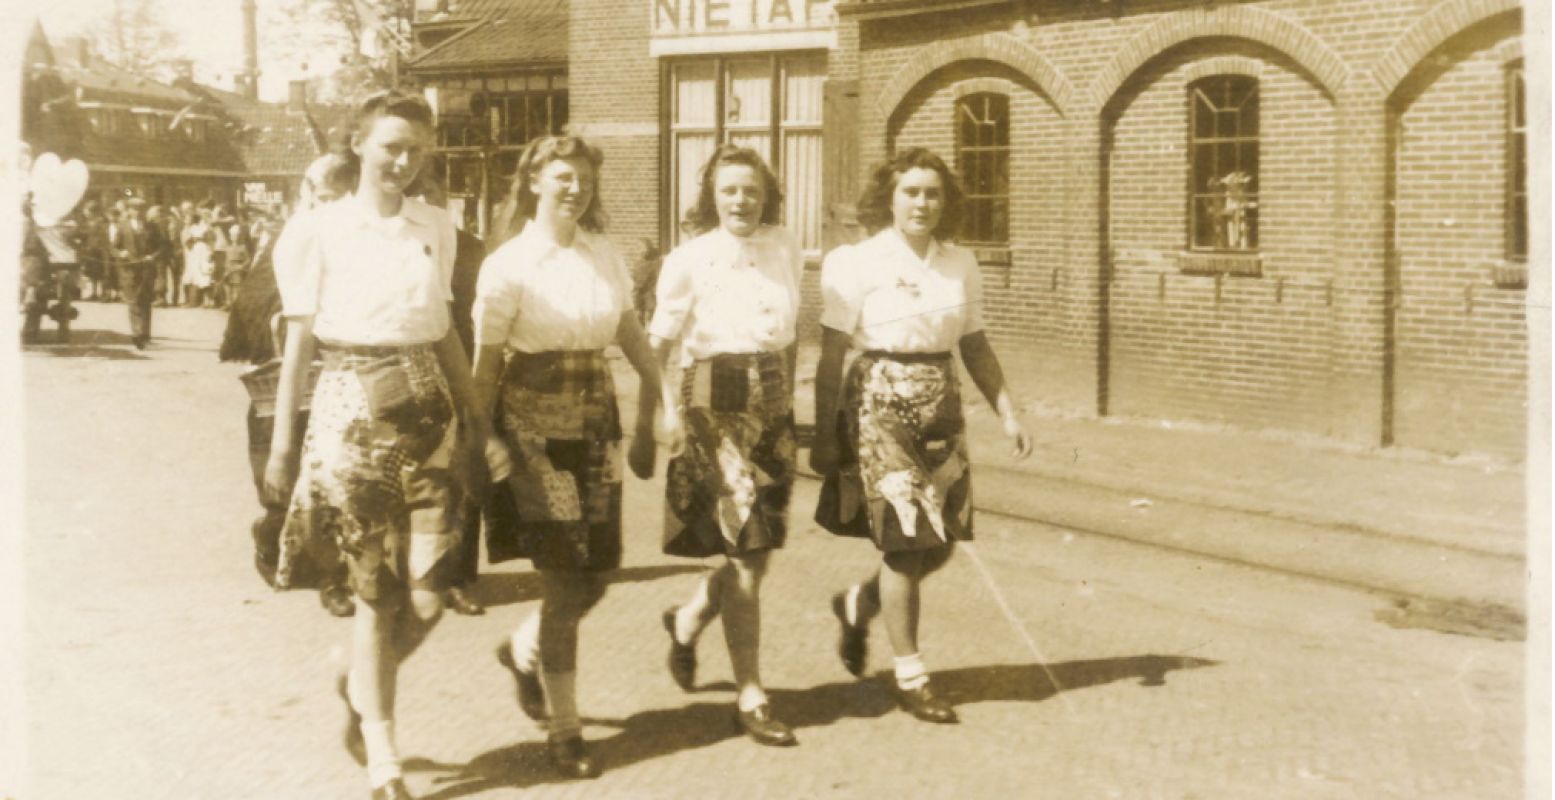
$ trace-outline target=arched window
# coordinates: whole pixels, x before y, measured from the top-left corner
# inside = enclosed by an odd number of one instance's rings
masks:
[[[1259,89],[1257,79],[1238,75],[1220,75],[1202,79],[1189,84],[1189,241],[1191,250],[1229,252],[1255,251],[1258,247],[1259,139]]]
[[[1507,259],[1522,261],[1527,260],[1529,223],[1528,215],[1527,180],[1526,115],[1523,63],[1519,60],[1508,66],[1507,73],[1507,206]]]
[[[955,151],[956,167],[964,184],[966,198],[959,239],[965,243],[1005,245],[1009,241],[1010,131],[1009,97],[999,93],[976,93],[957,98],[955,114]]]

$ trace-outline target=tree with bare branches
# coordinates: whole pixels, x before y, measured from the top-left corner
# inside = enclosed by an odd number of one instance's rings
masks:
[[[407,47],[412,4],[403,0],[280,0],[271,7],[270,29],[276,31],[276,47],[303,63],[317,99],[326,102],[351,103],[371,92],[394,85],[397,60]]]

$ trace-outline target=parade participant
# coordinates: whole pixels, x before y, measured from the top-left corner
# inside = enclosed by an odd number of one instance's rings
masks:
[[[542,581],[541,607],[498,648],[498,658],[517,681],[521,709],[546,723],[549,757],[559,773],[572,778],[595,778],[600,770],[584,746],[575,695],[578,624],[605,593],[608,573],[620,565],[622,549],[621,427],[613,381],[603,348],[616,343],[640,377],[639,406],[629,461],[637,476],[650,477],[654,462],[653,413],[661,389],[658,369],[631,301],[631,280],[626,267],[606,237],[598,184],[601,153],[576,136],[549,136],[532,141],[521,155],[505,209],[516,215],[503,230],[522,229],[492,253],[480,273],[474,310],[479,355],[474,373],[482,408],[491,408],[500,391],[502,437],[510,454],[512,491],[519,531]]]
[[[80,255],[83,276],[91,290],[91,297],[85,299],[100,301],[103,297],[105,280],[107,272],[106,264],[109,257],[108,246],[108,222],[96,200],[84,202],[81,211],[81,222],[82,244]]]
[[[163,227],[169,246],[164,260],[163,275],[164,291],[158,299],[163,306],[176,307],[180,304],[181,286],[184,264],[184,248],[182,244],[182,232],[185,226],[185,218],[180,210],[180,206],[171,204],[167,207]]]
[[[218,356],[224,361],[245,361],[257,365],[268,364],[282,352],[281,299],[276,283],[272,257],[278,226],[271,222],[259,228],[254,265],[234,298]],[[266,498],[264,474],[272,444],[274,413],[261,414],[257,405],[251,401],[246,416],[249,460],[263,513],[251,524],[255,567],[262,580],[273,587],[279,554],[279,537],[286,520],[289,495],[273,501]],[[304,210],[348,194],[352,187],[346,158],[330,153],[315,160],[304,174],[304,186],[309,186],[308,201],[299,207]],[[355,609],[346,580],[345,563],[309,564],[310,575],[293,576],[293,584],[318,585],[321,606],[334,617],[350,617]],[[300,408],[292,426],[293,450],[301,449],[310,411]]]
[[[114,232],[111,247],[119,271],[120,293],[128,309],[133,345],[143,351],[151,340],[152,304],[155,294],[156,256],[164,247],[163,233],[159,227],[145,223],[141,218],[144,201],[135,196],[127,202],[124,216]]]
[[[355,194],[291,218],[277,243],[273,259],[287,323],[277,397],[276,426],[265,481],[271,499],[282,497],[296,478],[276,576],[278,587],[289,586],[292,565],[304,551],[344,551],[357,601],[349,670],[336,684],[348,708],[347,747],[365,765],[374,798],[409,798],[393,736],[394,703],[399,666],[423,641],[440,616],[446,555],[458,540],[462,490],[475,470],[465,453],[479,459],[488,425],[474,407],[468,360],[450,324],[451,281],[456,233],[446,214],[404,194],[433,146],[432,111],[422,98],[390,90],[363,100],[352,126],[351,150],[359,164]],[[292,427],[316,341],[324,362],[299,463]]]
[[[950,169],[932,152],[914,147],[876,169],[858,204],[858,218],[873,237],[830,252],[822,265],[822,350],[815,381],[816,434],[811,454],[811,466],[826,478],[816,520],[836,534],[872,537],[884,564],[867,580],[834,596],[832,606],[842,628],[838,652],[847,671],[858,677],[865,668],[868,624],[881,612],[895,657],[896,696],[901,707],[923,721],[946,723],[958,721],[953,708],[933,692],[917,643],[921,580],[947,563],[955,542],[972,540],[971,489],[958,377],[951,350],[956,350],[973,381],[998,413],[1018,460],[1029,455],[1032,446],[984,331],[981,275],[974,254],[949,243],[961,215],[963,196]],[[843,360],[850,348],[860,352],[842,382]]]
[[[705,575],[688,603],[666,610],[661,617],[671,640],[669,668],[674,681],[688,692],[694,686],[697,636],[721,613],[736,686],[738,725],[755,741],[772,746],[797,743],[791,729],[773,716],[759,671],[760,614],[759,589],[772,550],[782,547],[787,534],[786,515],[794,473],[795,427],[792,411],[795,333],[804,256],[795,239],[781,226],[781,195],[773,172],[753,150],[726,145],[717,149],[702,171],[698,199],[683,225],[695,237],[667,255],[658,278],[656,311],[648,330],[662,366],[678,342],[684,349],[684,377],[679,398],[666,392],[664,425],[672,457],[667,474],[664,553],[692,557],[725,556],[725,563]]]
[[[165,303],[167,264],[170,252],[173,248],[169,246],[170,241],[167,237],[167,230],[165,212],[161,205],[151,205],[145,212],[144,225],[156,230],[160,245],[156,252],[152,254],[153,290],[153,307],[165,307]]]

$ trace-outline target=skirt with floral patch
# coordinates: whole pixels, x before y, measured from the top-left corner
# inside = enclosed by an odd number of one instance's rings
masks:
[[[356,594],[370,600],[402,594],[408,588],[441,588],[444,558],[458,541],[463,488],[453,469],[459,433],[449,389],[431,346],[353,347],[321,345],[324,366],[315,391],[297,479],[281,538],[276,585],[289,589],[302,561],[332,565],[343,553]]]
[[[618,568],[622,552],[621,519],[622,512],[621,429],[613,379],[603,350],[510,353],[505,367],[500,403],[500,426],[514,459],[511,484],[517,519],[513,532],[519,538],[518,551],[528,556],[539,569],[602,571]]]
[[[869,537],[884,552],[936,549],[954,540],[972,540],[971,478],[956,365],[950,354],[894,354],[870,351],[857,356],[849,370],[837,423],[842,462],[837,473],[826,476],[815,520],[834,534]]]
[[[786,517],[794,475],[796,443],[791,381],[784,353],[726,354],[696,362],[685,371],[682,387],[686,440],[684,451],[669,462],[666,480],[666,519],[662,551],[670,555],[700,557],[722,554],[734,555],[781,547],[786,539]]]

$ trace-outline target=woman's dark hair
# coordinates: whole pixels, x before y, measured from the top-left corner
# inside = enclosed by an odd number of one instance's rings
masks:
[[[897,182],[901,175],[914,168],[932,169],[940,175],[944,191],[945,203],[941,218],[932,233],[935,238],[943,241],[954,237],[958,230],[964,205],[964,193],[955,175],[940,157],[926,148],[909,148],[874,169],[858,201],[857,220],[871,235],[893,224],[892,199]]]
[[[589,205],[579,217],[578,224],[584,230],[595,233],[603,232],[608,220],[602,205],[600,185],[600,173],[603,161],[603,153],[580,137],[571,135],[553,135],[535,138],[523,149],[507,196],[494,211],[491,231],[488,237],[488,251],[520,232],[525,222],[535,217],[538,199],[530,187],[533,177],[552,161],[575,158],[588,161],[594,173],[594,183]]]
[[[360,158],[351,146],[358,137],[364,137],[369,133],[377,119],[384,117],[395,117],[426,126],[428,130],[434,129],[434,115],[430,106],[422,96],[391,89],[373,93],[362,100],[354,109],[350,129],[351,135],[336,152],[346,160],[347,164],[340,174],[342,179],[347,179],[353,191],[360,179]]]
[[[757,172],[765,183],[765,188],[760,224],[776,225],[780,220],[783,198],[776,175],[757,152],[751,149],[730,144],[718,146],[700,172],[700,186],[696,203],[685,215],[681,228],[688,235],[699,235],[718,227],[719,221],[714,196],[716,173],[719,168],[732,165],[745,166]]]

